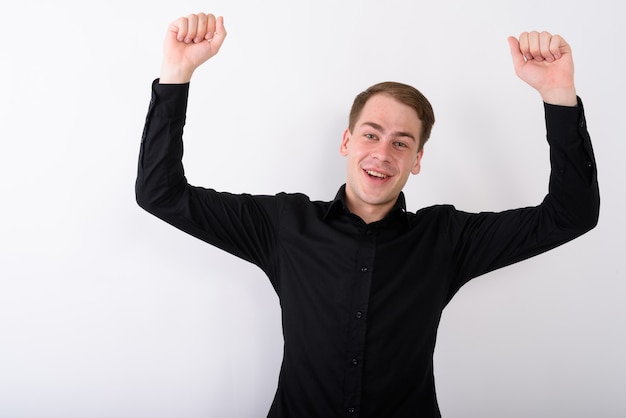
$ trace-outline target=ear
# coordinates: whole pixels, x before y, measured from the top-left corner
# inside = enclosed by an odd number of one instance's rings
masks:
[[[416,175],[420,172],[421,168],[421,160],[423,156],[424,149],[422,148],[418,153],[415,160],[414,164],[411,170],[412,175]]]
[[[349,128],[347,128],[344,132],[342,140],[339,151],[342,156],[344,156],[344,157],[348,155],[348,143],[350,139],[351,134]]]

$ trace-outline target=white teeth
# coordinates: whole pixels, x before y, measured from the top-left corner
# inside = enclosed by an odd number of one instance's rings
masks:
[[[384,179],[384,178],[388,177],[387,176],[381,173],[370,170],[365,171],[371,176],[372,176]]]

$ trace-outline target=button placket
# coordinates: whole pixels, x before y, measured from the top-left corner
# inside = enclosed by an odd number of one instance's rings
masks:
[[[351,314],[348,351],[350,356],[346,358],[346,388],[347,394],[344,407],[349,416],[358,416],[357,408],[360,404],[360,400],[364,355],[364,347],[366,331],[366,321],[368,302],[374,263],[376,234],[368,228],[363,228],[355,238],[358,242],[358,246],[353,273],[352,286]]]

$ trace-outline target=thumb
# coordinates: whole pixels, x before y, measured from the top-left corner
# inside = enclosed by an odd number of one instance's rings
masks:
[[[171,41],[183,42],[188,32],[189,21],[185,18],[182,17],[177,19],[170,24],[168,28],[166,37]]]
[[[511,56],[513,60],[513,64],[516,71],[517,71],[524,65],[526,61],[522,53],[520,48],[520,44],[517,38],[510,36],[508,39],[509,46],[510,48]]]
[[[216,24],[215,33],[211,34],[207,33],[207,38],[211,43],[214,55],[218,52],[227,34],[224,24],[224,20],[221,16],[216,19]]]

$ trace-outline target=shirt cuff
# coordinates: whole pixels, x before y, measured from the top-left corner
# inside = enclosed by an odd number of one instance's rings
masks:
[[[586,131],[586,122],[582,100],[578,96],[578,102],[577,106],[563,106],[544,103],[546,126],[548,139],[556,139],[562,142],[567,142],[578,141],[580,138],[580,130]]]
[[[152,94],[150,106],[154,112],[169,118],[176,118],[185,117],[187,108],[189,89],[189,83],[179,84],[160,84],[158,78],[152,82]]]

